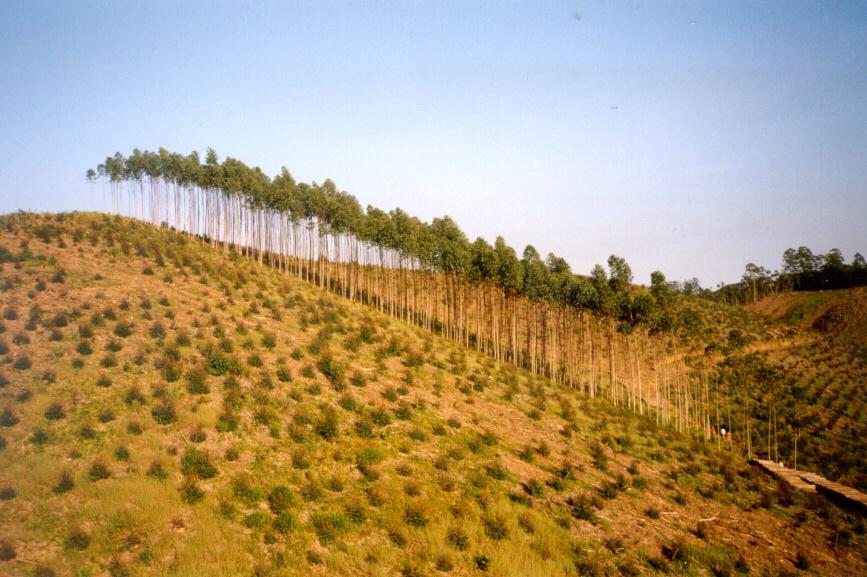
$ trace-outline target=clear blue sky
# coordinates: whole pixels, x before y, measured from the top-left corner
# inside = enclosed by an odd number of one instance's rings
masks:
[[[408,2],[331,3],[325,2],[222,3],[204,2],[48,2],[3,0],[0,11],[0,211],[92,209],[105,206],[99,190],[85,184],[84,171],[115,151],[163,147],[184,152],[212,147],[275,174],[283,164],[301,181],[332,179],[363,202],[388,209],[398,206],[427,220],[446,213],[454,217],[470,238],[503,236],[520,251],[526,243],[562,255],[582,274],[613,253],[626,257],[641,283],[657,268],[676,280],[697,276],[704,286],[738,279],[749,260],[777,269],[784,249],[805,244],[822,253],[835,246],[850,260],[854,251],[867,249],[867,2]]]

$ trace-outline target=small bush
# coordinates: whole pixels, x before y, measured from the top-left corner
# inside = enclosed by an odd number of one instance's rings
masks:
[[[132,334],[132,325],[127,321],[121,321],[116,324],[113,332],[117,337],[126,338]]]
[[[232,359],[216,349],[209,349],[206,353],[205,371],[209,374],[215,376],[221,376],[231,372],[236,373],[238,369],[237,363]]]
[[[124,561],[118,557],[114,557],[109,563],[108,570],[110,577],[129,577],[130,573],[129,569]]]
[[[290,511],[285,511],[285,510],[278,513],[273,522],[273,526],[274,530],[282,534],[287,534],[294,530],[300,525],[296,515]]]
[[[130,452],[128,448],[122,445],[116,448],[114,454],[115,458],[120,461],[128,461],[130,458]]]
[[[57,420],[63,419],[65,416],[65,412],[62,406],[58,403],[53,403],[44,413],[45,418],[52,421]]]
[[[179,490],[182,501],[187,504],[193,504],[201,501],[204,497],[204,493],[193,478],[186,478]]]
[[[276,374],[278,380],[282,382],[292,382],[292,375],[290,369],[284,366],[282,366],[277,369]]]
[[[56,577],[55,571],[49,567],[45,565],[37,565],[34,570],[33,577]]]
[[[161,480],[167,478],[168,474],[165,470],[163,464],[159,461],[154,460],[150,465],[147,472],[148,476]]]
[[[68,471],[63,471],[60,476],[57,482],[52,489],[55,494],[62,494],[68,492],[74,488],[74,480],[72,474]]]
[[[5,501],[12,500],[17,496],[17,492],[14,487],[9,486],[5,486],[0,489],[0,500]]]
[[[22,353],[17,356],[16,357],[13,363],[13,368],[20,370],[26,370],[32,368],[32,362],[27,355]]]
[[[314,426],[314,430],[319,436],[328,441],[333,441],[338,435],[338,421],[336,412],[332,409],[328,408],[323,414]]]
[[[487,571],[490,565],[490,557],[483,553],[475,555],[474,560],[477,568],[481,571]]]
[[[425,508],[419,503],[415,503],[413,504],[408,504],[404,510],[404,520],[406,524],[415,527],[425,527],[428,522],[427,514]]]
[[[276,514],[279,514],[285,511],[295,503],[294,495],[288,487],[281,485],[273,488],[269,494],[268,499],[270,509]]]
[[[441,555],[436,558],[435,563],[435,567],[438,571],[445,572],[449,572],[453,570],[454,566],[452,562],[447,555]]]
[[[177,418],[176,411],[173,404],[169,401],[163,401],[152,409],[151,413],[153,418],[158,424],[167,425],[175,422]]]
[[[185,377],[187,384],[187,389],[190,394],[205,394],[209,392],[209,387],[206,381],[206,374],[204,370],[200,368],[193,368],[186,373]]]
[[[65,546],[70,549],[81,550],[85,550],[90,544],[92,536],[83,529],[79,527],[72,529],[68,534],[65,540]]]
[[[9,541],[5,540],[0,540],[0,561],[9,561],[16,558],[17,554],[15,548]]]
[[[106,465],[101,461],[95,461],[91,466],[88,472],[88,475],[91,481],[97,481],[106,479],[110,477],[111,475],[110,471]]]
[[[0,414],[0,427],[11,427],[15,425],[19,422],[19,419],[14,413],[10,407],[5,407]]]
[[[572,516],[576,518],[594,523],[596,520],[596,516],[594,510],[594,503],[589,497],[582,495],[578,495],[571,498],[566,502],[569,504]]]
[[[803,550],[799,550],[796,555],[796,558],[794,563],[795,567],[799,569],[804,571],[809,570],[812,564],[810,560],[809,555]]]
[[[484,518],[483,522],[485,533],[491,540],[501,540],[507,537],[509,533],[508,525],[504,517],[500,514]]]
[[[349,519],[341,512],[331,514],[315,513],[311,516],[311,522],[321,543],[326,544],[333,542],[337,537],[341,533],[347,529],[349,525]]]
[[[155,321],[150,327],[148,333],[151,338],[156,339],[161,339],[165,337],[166,331],[163,325],[159,321]]]
[[[190,447],[186,449],[181,461],[181,471],[186,475],[196,477],[202,479],[208,479],[217,476],[217,468],[211,463],[207,454],[193,447]]]
[[[204,429],[201,425],[197,424],[197,425],[193,427],[191,431],[190,430],[189,440],[194,443],[201,443],[205,441],[207,437],[207,434]]]
[[[345,367],[343,364],[336,361],[330,356],[326,355],[319,360],[317,367],[319,370],[333,385],[338,386],[343,384],[345,376]]]

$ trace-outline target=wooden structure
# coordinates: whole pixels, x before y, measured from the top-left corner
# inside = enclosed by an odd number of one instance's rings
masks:
[[[867,495],[855,489],[827,479],[817,474],[788,468],[772,461],[758,459],[751,462],[770,474],[775,476],[794,488],[809,493],[822,493],[830,499],[848,506],[858,508],[863,512],[867,512]]]

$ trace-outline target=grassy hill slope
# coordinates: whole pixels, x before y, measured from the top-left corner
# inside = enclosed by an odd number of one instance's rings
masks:
[[[795,461],[797,441],[797,465],[867,491],[867,462],[863,457],[867,450],[867,343],[867,291],[860,289],[788,293],[771,296],[741,308],[750,320],[738,330],[738,345],[731,345],[717,356],[716,379],[723,394],[722,411],[726,412],[728,401],[736,429],[743,430],[741,411],[748,407],[752,414],[753,452],[792,465]],[[769,427],[772,418],[776,424]]]
[[[853,575],[865,572],[864,520],[821,499],[799,496],[759,474],[738,457],[592,400],[268,269],[174,233],[127,220],[91,214],[5,216],[0,223],[0,308],[3,316],[0,340],[0,574],[23,575],[638,575],[664,573],[696,575],[789,574]]]
[[[791,292],[774,295],[751,304],[745,307],[750,312],[808,330],[812,330],[826,335],[843,339],[861,349],[867,348],[867,287],[845,290]]]

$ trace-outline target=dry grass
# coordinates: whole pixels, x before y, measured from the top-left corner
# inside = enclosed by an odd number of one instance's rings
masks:
[[[58,221],[51,217],[5,217],[0,242],[15,256],[3,263],[0,307],[6,314],[0,410],[8,406],[19,422],[0,431],[7,445],[0,450],[0,487],[15,487],[16,497],[0,502],[0,538],[14,546],[16,558],[0,562],[0,573],[29,574],[41,563],[61,575],[242,575],[412,575],[521,575],[651,573],[663,547],[682,539],[691,547],[677,560],[679,571],[707,574],[713,565],[743,556],[755,571],[792,569],[797,550],[818,550],[811,560],[813,569],[827,575],[851,575],[864,570],[864,538],[855,521],[833,507],[759,506],[777,487],[755,474],[743,461],[517,370],[253,263],[144,225],[92,215],[73,215]],[[291,518],[281,525],[267,497],[276,486],[288,487]],[[208,456],[216,475],[181,466],[189,446]],[[575,516],[569,500],[580,495],[592,510],[594,523]],[[175,420],[160,425],[152,409],[169,403],[175,408]],[[73,528],[91,536],[83,550],[67,545]],[[94,482],[87,473],[95,462],[105,463],[111,476]],[[68,491],[53,490],[67,470],[75,483]],[[55,402],[63,407],[64,417],[46,420],[45,412]],[[718,519],[696,537],[696,520],[711,516]],[[605,454],[605,470],[595,467],[591,446]],[[39,226],[51,227],[48,243],[31,236]],[[32,367],[15,370],[11,362],[25,353]],[[148,473],[155,461],[163,467],[165,479]],[[76,352],[83,339],[93,345],[91,355]],[[29,344],[12,344],[17,333],[28,334]],[[117,365],[100,366],[110,352]],[[644,514],[650,507],[660,512],[656,519]],[[712,497],[698,493],[714,486]],[[461,540],[448,537],[459,528]]]

